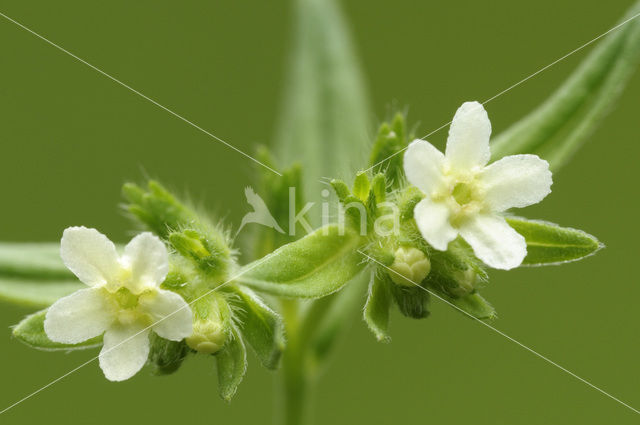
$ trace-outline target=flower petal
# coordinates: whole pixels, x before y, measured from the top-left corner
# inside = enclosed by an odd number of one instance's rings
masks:
[[[192,333],[192,313],[191,309],[184,299],[179,295],[173,292],[165,290],[159,290],[148,294],[146,293],[141,295],[139,301],[141,308],[150,314],[154,322],[152,329],[161,337],[171,340],[178,341],[191,335]]]
[[[425,193],[429,195],[443,182],[443,172],[444,156],[441,152],[428,142],[420,139],[415,139],[408,147],[404,155],[404,168],[406,176],[409,182]]]
[[[114,278],[120,269],[117,252],[115,246],[106,236],[94,229],[83,227],[68,227],[63,233],[61,241],[61,256],[64,263],[81,281],[90,286],[101,285]]]
[[[103,294],[103,288],[87,288],[75,292],[56,301],[47,311],[44,323],[45,332],[51,341],[70,344],[75,344],[100,335],[110,326],[114,319],[111,309]]]
[[[443,204],[434,202],[428,199],[423,199],[414,207],[414,216],[418,227],[425,240],[436,249],[442,251],[446,250],[448,245],[458,234],[457,230],[453,228],[449,222],[449,209]]]
[[[139,234],[135,237],[126,245],[123,257],[121,259],[123,266],[130,268],[132,274],[128,289],[137,294],[150,287],[157,287],[163,282],[168,272],[169,267],[168,252],[164,244],[159,238],[148,232]]]
[[[494,215],[479,215],[471,218],[460,227],[459,231],[462,238],[470,244],[476,256],[486,264],[493,268],[506,270],[514,268],[521,264],[527,252],[525,238],[510,227],[502,216]]]
[[[505,157],[491,164],[482,171],[479,177],[485,186],[486,194],[485,200],[493,211],[503,211],[509,208],[519,208],[538,203],[551,192],[552,176],[548,162],[535,155],[524,154]]]
[[[99,364],[104,373],[106,378],[112,381],[122,381],[128,379],[136,374],[146,363],[150,348],[149,335],[150,330],[146,328],[141,322],[136,324],[125,326],[119,324],[108,329],[104,336],[104,345],[99,356]]]
[[[487,164],[490,158],[489,140],[491,132],[491,125],[487,113],[482,105],[477,102],[465,102],[457,111],[452,121],[446,146],[445,156],[453,167],[457,169],[468,170],[477,166],[483,166]]]

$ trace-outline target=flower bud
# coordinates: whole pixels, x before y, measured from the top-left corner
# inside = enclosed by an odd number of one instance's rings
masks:
[[[457,297],[462,297],[474,291],[477,278],[477,274],[472,268],[468,268],[465,270],[456,271],[453,275],[454,279],[458,286],[449,290],[453,295]]]
[[[395,258],[393,263],[390,268],[392,270],[389,274],[392,281],[398,285],[411,287],[421,283],[429,273],[431,269],[431,265],[430,261],[424,253],[418,249],[413,247],[400,247],[395,252]]]
[[[221,321],[216,321],[209,319],[195,319],[193,326],[193,331],[192,335],[186,338],[186,342],[189,347],[201,353],[208,354],[213,354],[217,352],[223,347],[226,337],[224,329]]]

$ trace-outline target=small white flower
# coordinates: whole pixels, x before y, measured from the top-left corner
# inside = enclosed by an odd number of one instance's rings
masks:
[[[189,336],[192,331],[192,311],[183,298],[176,293],[158,288],[168,273],[168,253],[164,244],[155,236],[150,233],[139,234],[125,247],[123,256],[119,256],[114,245],[107,237],[96,230],[83,227],[70,227],[65,230],[61,242],[61,256],[64,263],[77,277],[89,287],[60,299],[49,308],[44,323],[45,332],[52,341],[73,344],[104,334],[104,344],[99,357],[99,363],[107,379],[114,381],[126,380],[136,374],[146,362],[150,350],[149,335],[150,329],[165,339],[177,341]]]
[[[490,156],[489,140],[491,131],[491,125],[486,112],[479,102],[466,102],[457,110],[450,128],[445,155],[427,142],[419,139],[412,142],[405,153],[404,168],[408,181],[425,193],[426,197],[415,206],[414,217],[424,239],[437,250],[446,250],[449,243],[459,235],[471,245],[477,257],[489,266],[500,269],[510,269],[519,266],[526,255],[526,243],[524,238],[509,226],[500,213],[510,208],[520,208],[540,202],[551,190],[552,178],[548,163],[535,155],[517,155],[505,157],[487,166]]]

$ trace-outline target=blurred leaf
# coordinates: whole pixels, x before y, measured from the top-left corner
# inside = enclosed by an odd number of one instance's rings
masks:
[[[295,25],[293,32],[294,44],[290,63],[284,102],[276,135],[275,151],[279,159],[287,164],[298,162],[304,165],[305,179],[305,198],[309,200],[320,200],[320,188],[317,180],[324,177],[337,177],[362,163],[368,142],[369,118],[368,102],[361,75],[344,19],[335,0],[297,0],[294,19]]]
[[[375,272],[372,273],[368,291],[368,295],[364,310],[364,319],[369,328],[380,342],[390,342],[390,337],[388,333],[389,312],[392,300],[392,297],[389,290],[387,282],[377,276]]]
[[[227,337],[223,349],[216,354],[219,394],[226,401],[230,401],[235,394],[245,374],[247,365],[246,353],[246,349],[237,329],[232,323],[228,328],[230,333]]]
[[[245,266],[237,280],[265,292],[288,297],[314,298],[328,295],[340,289],[362,269],[364,265],[361,256],[355,251],[362,242],[360,237],[350,229],[342,229],[337,225],[328,225],[294,242],[283,246],[265,257]]]
[[[523,153],[535,153],[548,160],[553,170],[557,170],[567,162],[602,120],[623,91],[626,84],[636,68],[640,59],[640,19],[634,19],[608,34],[583,61],[570,77],[543,103],[535,110],[493,139],[492,150],[495,159],[508,155]],[[626,20],[640,12],[640,2],[635,2],[622,21]]]
[[[46,351],[65,351],[78,350],[92,348],[102,345],[102,336],[96,337],[78,344],[64,344],[51,341],[47,336],[44,330],[44,322],[46,314],[46,309],[28,316],[13,328],[13,336],[30,347]]]
[[[50,305],[60,298],[81,289],[87,286],[76,280],[52,280],[44,279],[38,280],[34,278],[21,278],[5,277],[0,275],[0,300],[22,305],[38,307],[45,307]]]
[[[14,276],[44,279],[63,279],[68,278],[75,279],[73,275],[64,265],[60,256],[60,243],[0,243],[0,276]]]
[[[252,348],[263,365],[270,369],[276,369],[285,346],[285,342],[284,329],[281,317],[268,306],[252,291],[248,288],[230,287],[228,289],[238,297],[231,300],[238,309],[236,313],[240,323],[239,328],[245,340]]]
[[[305,317],[305,325],[312,320],[316,322],[313,332],[309,339],[309,348],[312,371],[317,373],[329,357],[337,342],[347,327],[353,323],[357,311],[362,304],[362,296],[369,276],[365,273],[361,273],[356,276],[339,292],[313,302],[313,306],[324,305],[322,314],[318,314],[315,318],[311,317]],[[307,332],[308,328],[304,327],[302,332]]]
[[[554,265],[578,260],[591,255],[604,246],[594,237],[580,230],[569,228],[564,228],[549,222],[512,217],[507,217],[507,223],[525,238],[527,243],[527,255],[521,265],[525,266]]]

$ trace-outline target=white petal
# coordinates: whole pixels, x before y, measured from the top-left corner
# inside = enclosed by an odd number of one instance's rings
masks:
[[[108,281],[115,278],[120,269],[117,252],[115,246],[107,237],[96,230],[84,227],[71,227],[64,230],[61,242],[61,256],[64,263],[81,281],[90,286],[105,284]]]
[[[103,294],[103,288],[87,288],[75,292],[58,300],[48,309],[44,323],[44,330],[48,337],[53,341],[62,343],[75,344],[100,335],[110,326],[114,319],[109,305]]]
[[[423,199],[414,207],[414,216],[418,227],[422,235],[427,242],[436,249],[441,251],[446,250],[449,243],[456,238],[458,232],[453,228],[449,222],[449,209],[443,204],[439,203],[435,203],[428,199]]]
[[[100,366],[104,373],[106,378],[112,381],[120,381],[128,379],[133,376],[143,367],[147,360],[150,346],[149,339],[149,329],[146,329],[142,323],[125,326],[119,324],[108,329],[104,336],[104,345],[99,356],[99,360]]]
[[[131,268],[131,280],[128,289],[135,293],[140,293],[146,288],[159,286],[164,280],[168,272],[169,267],[168,252],[164,244],[159,238],[148,232],[139,234],[135,237],[126,245],[124,254],[121,260],[124,266]]]
[[[548,162],[535,155],[516,155],[505,157],[493,163],[484,169],[479,177],[485,186],[486,194],[485,199],[493,211],[503,211],[509,208],[519,208],[538,203],[551,192],[552,176]]]
[[[457,169],[468,170],[474,167],[486,165],[490,158],[489,140],[491,132],[491,125],[487,113],[482,105],[477,102],[465,102],[457,111],[451,124],[445,152],[446,157],[452,166]]]
[[[165,290],[159,290],[151,293],[145,293],[141,295],[139,301],[141,308],[151,315],[154,324],[152,328],[159,336],[171,340],[178,341],[191,335],[192,333],[192,313],[191,309],[184,299],[179,295],[173,292]]]
[[[443,182],[443,174],[444,156],[441,152],[428,142],[420,139],[415,139],[408,147],[404,155],[404,168],[406,176],[409,182],[421,190],[425,193],[430,195]]]
[[[470,244],[476,256],[490,267],[507,270],[519,266],[522,262],[527,252],[525,239],[512,228],[507,223],[503,217],[495,215],[480,215],[471,218],[460,227],[459,231],[462,238]]]

